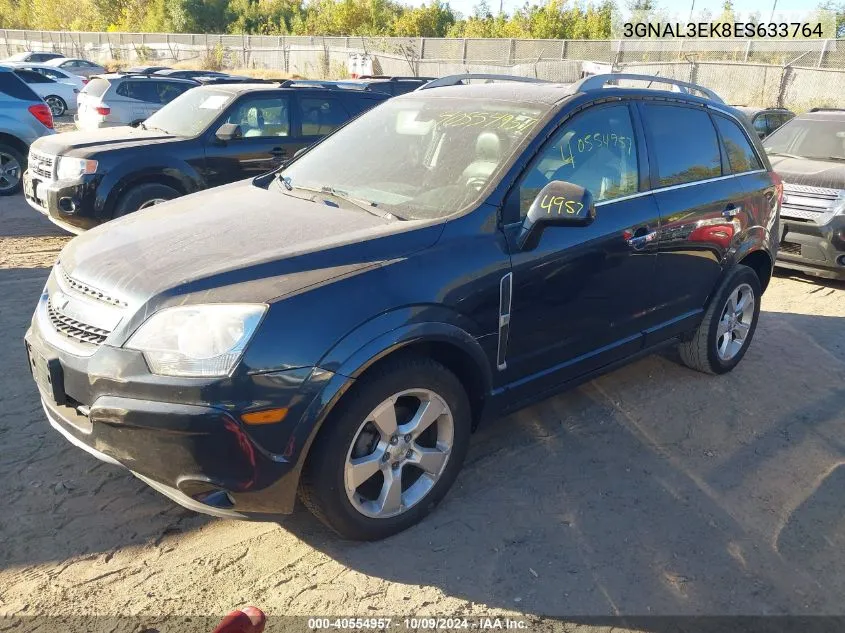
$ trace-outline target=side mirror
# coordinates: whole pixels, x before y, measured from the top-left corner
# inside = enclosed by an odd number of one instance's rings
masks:
[[[216,138],[221,141],[226,142],[237,139],[242,138],[242,131],[239,125],[231,123],[226,123],[219,128],[215,134]]]
[[[517,241],[520,250],[531,250],[536,246],[544,229],[550,226],[563,226],[580,227],[589,225],[595,218],[596,212],[592,194],[583,187],[564,181],[551,181],[542,189],[533,202],[523,222]]]

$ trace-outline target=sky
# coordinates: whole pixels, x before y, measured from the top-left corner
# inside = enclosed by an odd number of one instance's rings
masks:
[[[758,11],[765,20],[772,12],[773,0],[734,0],[734,11],[743,16],[751,12]],[[777,13],[784,11],[802,11],[807,9],[809,5],[816,6],[820,0],[777,0]],[[708,10],[714,15],[720,15],[725,0],[695,0],[695,12]],[[672,11],[682,12],[685,17],[689,14],[691,0],[681,0],[677,1],[665,0],[657,3],[660,8],[666,8]],[[466,15],[470,15],[478,0],[449,0],[450,7]],[[523,5],[526,0],[502,0],[504,10],[508,12]],[[494,13],[498,10],[500,0],[487,0]],[[423,0],[405,0],[410,4],[417,6],[423,3]],[[617,6],[623,9],[626,4],[625,0],[617,0]],[[541,4],[543,0],[529,0],[533,3]]]

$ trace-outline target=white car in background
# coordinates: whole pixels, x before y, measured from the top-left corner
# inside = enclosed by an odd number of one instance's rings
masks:
[[[21,62],[3,62],[4,65],[17,69],[31,70],[56,81],[60,81],[72,85],[81,91],[84,86],[88,82],[88,78],[77,75],[58,67],[41,63]]]
[[[50,107],[53,117],[57,117],[77,111],[77,98],[81,90],[69,83],[52,79],[36,71],[13,67],[13,72],[29,86]]]
[[[102,74],[107,72],[106,68],[100,65],[81,58],[56,58],[44,63],[71,73],[88,78],[94,75]]]

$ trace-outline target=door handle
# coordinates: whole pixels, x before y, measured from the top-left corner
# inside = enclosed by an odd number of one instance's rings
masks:
[[[741,212],[742,208],[738,207],[731,203],[727,205],[727,207],[723,210],[722,214],[725,219],[732,219]]]
[[[626,243],[634,250],[640,250],[657,238],[657,231],[640,233],[639,235],[636,234],[632,237],[626,239]],[[639,229],[638,233],[645,229]]]

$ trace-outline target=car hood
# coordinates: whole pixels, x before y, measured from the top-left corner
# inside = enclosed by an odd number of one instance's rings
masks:
[[[803,185],[836,189],[845,189],[845,162],[804,158],[792,158],[784,156],[770,155],[770,160],[774,171],[780,175],[784,182],[788,184]]]
[[[39,151],[53,155],[69,155],[84,158],[105,150],[133,148],[150,145],[180,141],[182,137],[165,134],[157,130],[147,130],[126,126],[120,126],[89,131],[75,131],[63,133],[49,138],[41,139],[32,145]]]
[[[443,228],[430,222],[387,220],[360,209],[332,206],[316,195],[316,201],[299,199],[278,191],[276,182],[266,188],[244,181],[179,198],[101,225],[71,240],[59,257],[64,272],[79,281],[136,307],[146,303],[149,312],[165,304],[206,302],[269,301],[338,276],[352,274],[433,245]]]

